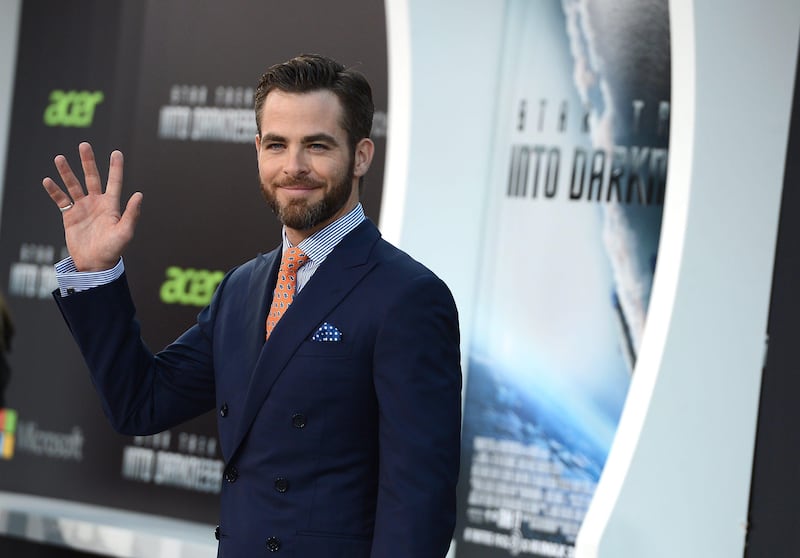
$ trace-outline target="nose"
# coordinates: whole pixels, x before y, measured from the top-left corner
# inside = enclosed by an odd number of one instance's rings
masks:
[[[309,173],[309,168],[307,158],[304,149],[302,147],[287,149],[287,155],[284,166],[283,172],[288,176],[296,177],[299,176],[303,176]]]

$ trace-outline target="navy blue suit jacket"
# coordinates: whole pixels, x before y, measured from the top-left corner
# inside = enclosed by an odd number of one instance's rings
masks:
[[[155,356],[143,344],[125,277],[107,285],[65,297],[54,296],[87,362],[107,416],[119,432],[139,435],[157,433],[216,407],[221,451],[226,464],[221,494],[219,557],[248,558],[267,553],[297,558],[442,557],[447,551],[455,523],[455,490],[459,466],[461,383],[457,313],[450,291],[433,273],[382,239],[375,225],[367,220],[344,238],[316,271],[265,343],[264,326],[280,258],[280,248],[231,270],[219,286],[210,305],[199,314],[196,325]],[[325,321],[343,332],[339,342],[313,341],[312,335]]]

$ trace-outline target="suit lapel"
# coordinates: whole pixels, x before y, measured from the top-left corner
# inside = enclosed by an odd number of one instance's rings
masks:
[[[245,329],[248,333],[247,337],[242,340],[243,345],[242,349],[248,357],[250,369],[255,365],[264,346],[266,319],[276,282],[278,269],[280,263],[281,251],[280,247],[266,254],[260,256],[256,261],[250,277],[244,315],[246,320]]]
[[[299,345],[311,336],[314,330],[331,311],[376,264],[369,259],[370,252],[380,235],[376,227],[369,221],[365,221],[343,239],[320,266],[309,281],[295,298],[290,308],[283,316],[265,344],[261,335],[262,348],[255,364],[246,395],[244,410],[237,428],[232,449],[235,454],[275,382],[283,371]],[[267,305],[269,306],[277,272],[277,263],[273,262],[268,266],[272,288],[268,289],[260,314],[262,319],[260,329],[263,333]],[[273,261],[280,258],[273,255]]]

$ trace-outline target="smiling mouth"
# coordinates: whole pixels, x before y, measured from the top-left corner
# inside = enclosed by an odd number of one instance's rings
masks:
[[[300,199],[309,197],[309,195],[320,190],[319,187],[307,186],[281,186],[276,189],[276,191],[283,192],[283,196],[289,199],[294,198]]]
[[[280,182],[273,182],[273,187],[288,190],[310,190],[320,188],[324,186],[324,183],[318,181],[307,179],[301,179],[287,180]]]

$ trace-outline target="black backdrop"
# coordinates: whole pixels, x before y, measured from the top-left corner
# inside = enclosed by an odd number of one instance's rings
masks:
[[[179,478],[157,485],[151,463],[139,460],[122,463],[128,447],[139,456],[165,452],[187,467],[200,461],[207,470],[219,460],[214,415],[202,417],[159,438],[133,439],[115,434],[106,423],[81,359],[49,293],[53,285],[52,264],[63,256],[64,244],[60,217],[40,186],[42,177],[54,174],[53,157],[62,152],[76,162],[79,141],[92,141],[103,174],[112,149],[125,152],[125,199],[137,189],[145,192],[143,214],[125,263],[146,340],[153,350],[164,346],[189,326],[212,291],[217,274],[279,244],[279,225],[260,197],[257,178],[251,94],[265,67],[303,52],[322,52],[365,73],[373,85],[379,123],[384,122],[387,100],[386,36],[383,3],[367,0],[271,2],[192,0],[31,0],[23,3],[0,237],[0,289],[6,295],[17,331],[10,360],[13,375],[5,394],[7,407],[16,413],[17,423],[7,427],[6,437],[14,435],[12,451],[0,457],[0,490],[52,497],[211,523],[217,518],[217,497],[213,490],[175,486]],[[375,129],[377,152],[362,198],[368,216],[377,221],[381,194],[386,129]]]
[[[800,158],[800,57],[798,57],[792,113],[788,145],[767,330],[769,347],[763,373],[750,503],[748,532],[745,558],[792,558],[800,556],[800,505],[800,406],[797,401],[800,390],[800,356],[797,339],[797,323],[800,312],[800,255],[798,249],[800,239]]]

